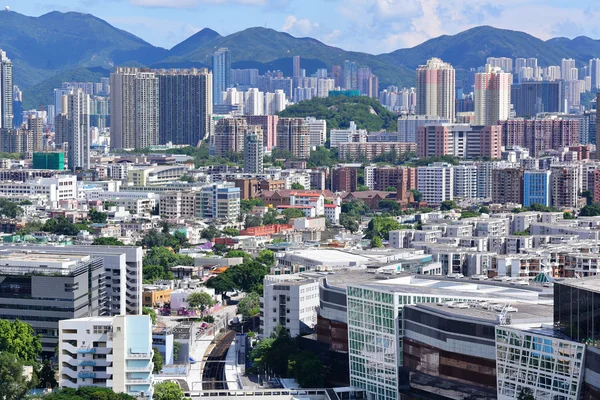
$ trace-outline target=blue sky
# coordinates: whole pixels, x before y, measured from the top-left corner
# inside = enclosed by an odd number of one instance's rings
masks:
[[[501,28],[525,31],[543,39],[559,36],[573,37],[583,35],[600,39],[600,0],[559,1],[555,0],[305,0],[47,0],[5,0],[5,5],[22,14],[37,16],[53,10],[86,12],[96,15],[117,27],[128,31],[155,45],[170,48],[199,30],[208,27],[224,35],[254,26],[264,26],[289,33],[295,36],[312,36],[328,44],[351,50],[378,54],[416,45],[430,38],[445,34],[453,34],[474,26],[486,24]]]

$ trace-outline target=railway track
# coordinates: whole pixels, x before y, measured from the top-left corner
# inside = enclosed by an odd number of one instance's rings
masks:
[[[227,332],[223,338],[219,340],[204,362],[204,366],[202,376],[202,384],[203,390],[218,390],[227,389],[224,376],[225,360],[228,350],[237,333],[232,330]]]

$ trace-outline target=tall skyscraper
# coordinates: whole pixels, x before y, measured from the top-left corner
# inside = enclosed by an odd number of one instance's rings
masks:
[[[214,104],[222,104],[222,99],[221,94],[231,87],[231,57],[230,50],[226,48],[221,48],[213,53],[212,65],[213,71],[213,100]]]
[[[514,73],[517,74],[518,74],[521,69],[522,68],[527,66],[527,60],[524,58],[517,58],[515,59],[514,68]]]
[[[277,145],[277,149],[284,151],[288,151],[292,153],[294,157],[301,159],[308,159],[310,152],[310,139],[309,128],[304,118],[279,118],[277,126],[277,137],[276,141]]]
[[[485,68],[485,72],[475,74],[475,90],[474,95],[475,117],[475,125],[495,125],[501,120],[509,119],[511,102],[510,98],[512,78],[512,74],[504,72],[500,67],[493,67],[488,64]]]
[[[535,117],[536,114],[542,112],[562,112],[562,83],[558,81],[550,82],[546,81],[524,82],[517,85],[512,85],[511,90],[511,101],[514,107],[517,116],[522,116]]]
[[[564,57],[561,61],[561,78],[566,81],[569,81],[574,80],[572,76],[572,69],[576,68],[574,59],[564,59]],[[577,79],[577,76],[575,76],[575,79]]]
[[[194,68],[187,70],[158,70],[160,119],[159,117],[159,144],[169,143],[196,146],[202,140],[210,137],[213,102],[212,97],[212,74],[205,68],[198,70]]]
[[[598,142],[598,138],[600,135],[598,134],[600,131],[600,106],[597,105],[600,104],[600,93],[599,91],[596,95],[596,105],[597,103],[596,110],[596,142],[595,140],[596,146],[596,158],[600,160],[600,146]]]
[[[18,129],[23,122],[23,110],[22,93],[18,86],[14,85],[13,88],[13,112],[14,116],[13,121],[13,126]],[[48,119],[53,118],[53,115],[48,114]]]
[[[13,129],[13,123],[13,65],[10,59],[7,57],[5,52],[0,49],[0,128]]]
[[[27,121],[27,129],[31,132],[33,145],[32,146],[34,152],[40,152],[44,150],[44,144],[43,120],[36,115],[30,114]]]
[[[426,65],[422,65],[417,68],[417,95],[416,114],[421,115],[429,115],[441,117],[447,119],[452,123],[455,119],[455,70],[450,64],[444,62],[438,58],[433,58],[428,60]]]
[[[118,67],[110,76],[111,96],[111,147],[116,149],[135,148],[144,148],[159,143],[159,89],[158,78],[154,72],[147,69]]]
[[[296,78],[300,77],[301,75],[300,60],[300,56],[294,56],[293,59],[293,77]]]
[[[357,89],[358,81],[358,77],[357,75],[358,71],[357,64],[345,59],[343,69],[343,79],[344,77],[343,83],[344,89]]]
[[[89,120],[90,110],[90,97],[81,89],[72,89],[69,93],[63,97],[63,112],[57,116],[57,123],[62,125],[61,130],[64,141],[68,143],[68,166],[71,171],[82,170],[87,170],[90,166],[89,152],[90,148],[90,136],[89,132],[90,128]]]
[[[589,71],[591,79],[591,89],[595,91],[595,90],[600,89],[600,58],[594,58],[589,60]]]
[[[263,173],[263,145],[262,130],[260,126],[250,126],[245,136],[244,151],[244,173],[260,174]]]

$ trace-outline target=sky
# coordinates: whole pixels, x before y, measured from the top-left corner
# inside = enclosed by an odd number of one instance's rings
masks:
[[[5,0],[5,4],[15,11],[26,15],[37,16],[52,11],[74,11],[92,14],[119,28],[135,34],[153,45],[170,48],[207,26],[224,36],[254,26],[261,26],[287,32],[298,37],[313,37],[327,44],[350,50],[378,54],[417,45],[431,38],[446,34],[454,34],[478,25],[489,25],[501,28],[524,31],[545,40],[557,36],[573,37],[584,35],[600,40],[600,1],[596,0],[417,0],[47,0]]]

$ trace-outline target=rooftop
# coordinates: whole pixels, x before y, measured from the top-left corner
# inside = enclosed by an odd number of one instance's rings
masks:
[[[556,283],[560,283],[559,284],[587,290],[600,293],[600,276],[590,276],[592,277],[578,278],[570,278],[557,280]]]

